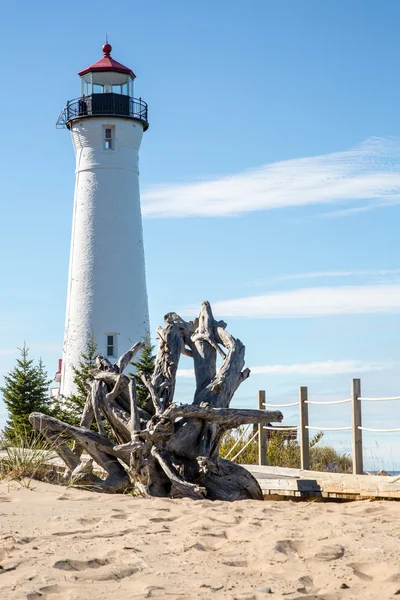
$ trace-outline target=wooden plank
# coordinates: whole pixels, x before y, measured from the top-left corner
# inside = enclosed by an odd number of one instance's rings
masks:
[[[267,465],[267,440],[266,431],[264,428],[266,422],[258,424],[258,439],[259,461],[259,465]],[[265,410],[266,394],[264,390],[259,390],[258,395],[258,406],[259,410]]]
[[[258,482],[262,490],[266,489],[267,490],[276,490],[278,491],[291,490],[293,491],[297,489],[297,480],[285,479],[258,479]]]
[[[273,467],[259,467],[255,470],[253,465],[243,465],[257,478],[264,495],[272,496],[290,496],[334,498],[348,500],[360,498],[387,498],[400,499],[400,479],[396,477],[315,472],[311,471],[301,471],[301,477],[297,476],[299,470],[293,470],[297,477],[289,477],[292,470],[286,468],[283,475],[278,473],[283,469],[272,472]]]
[[[300,387],[299,393],[300,411],[300,453],[301,469],[310,469],[310,456],[309,435],[308,424],[309,426],[308,411],[308,388],[303,386],[304,387]]]
[[[280,479],[258,479],[259,484],[262,490],[270,490],[289,491],[287,490],[302,492],[312,492],[321,491],[321,487],[317,481],[313,480],[302,480]]]
[[[335,473],[304,470],[300,470],[299,475],[302,478],[314,478],[330,480],[344,480],[353,484],[360,481],[371,482],[373,481],[385,483],[393,485],[400,485],[400,478],[397,476],[369,475],[357,475],[341,473]]]
[[[302,473],[300,469],[295,469],[276,466],[270,466],[252,465],[244,464],[240,466],[245,468],[255,475],[264,474],[274,476],[290,477],[295,478],[299,478]],[[314,472],[309,472],[315,474]]]
[[[340,486],[321,485],[317,482],[312,490],[313,485],[303,489],[298,489],[296,490],[284,488],[281,485],[279,489],[275,486],[267,486],[270,493],[287,495],[288,492],[297,492],[300,494],[306,494],[312,496],[332,497],[333,496],[339,498],[387,498],[400,499],[400,490],[389,490],[379,489],[369,490],[351,489],[347,488],[341,489]],[[263,493],[265,493],[267,489],[265,486],[261,486]],[[302,487],[300,483],[299,487]]]
[[[351,389],[352,413],[352,450],[353,470],[353,474],[363,474],[363,457],[362,434],[362,430],[358,428],[362,426],[362,410],[361,403],[358,399],[361,395],[361,383],[360,379],[353,379]]]

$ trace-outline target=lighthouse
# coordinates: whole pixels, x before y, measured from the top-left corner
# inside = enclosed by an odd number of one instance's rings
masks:
[[[61,371],[61,394],[68,397],[75,392],[73,367],[77,367],[93,333],[100,353],[112,362],[136,342],[142,340],[149,328],[144,252],[139,189],[139,151],[144,131],[148,129],[148,106],[142,99],[133,97],[135,75],[132,70],[113,59],[111,45],[107,43],[102,46],[103,57],[97,62],[79,72],[81,88],[80,97],[67,102],[58,119],[57,127],[70,129],[76,158],[75,187],[63,357]]]

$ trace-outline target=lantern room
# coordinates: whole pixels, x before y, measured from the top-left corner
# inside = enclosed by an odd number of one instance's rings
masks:
[[[107,43],[102,46],[103,54],[102,59],[78,73],[81,80],[81,96],[86,96],[94,94],[111,93],[134,97],[134,83],[135,75],[132,70],[118,62],[111,57],[112,46]]]
[[[67,102],[58,119],[57,128],[70,128],[73,122],[78,119],[92,117],[113,116],[129,118],[142,122],[144,132],[148,129],[147,105],[142,99],[134,97],[134,85],[135,75],[132,70],[115,60],[111,56],[112,46],[107,42],[102,46],[103,58],[78,73],[81,83],[81,93],[80,97]]]

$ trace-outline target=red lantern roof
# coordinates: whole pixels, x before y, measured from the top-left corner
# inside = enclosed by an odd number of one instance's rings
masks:
[[[114,60],[111,56],[112,47],[109,43],[105,43],[102,48],[103,56],[100,60],[83,70],[78,73],[79,76],[82,76],[86,74],[91,72],[108,71],[112,71],[121,73],[128,74],[133,78],[136,77],[132,70],[118,62]]]

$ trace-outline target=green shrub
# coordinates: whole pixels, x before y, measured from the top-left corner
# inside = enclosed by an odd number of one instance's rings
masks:
[[[40,412],[49,413],[51,409],[51,402],[48,391],[50,383],[41,358],[36,365],[33,360],[29,358],[29,348],[25,345],[20,349],[20,358],[16,360],[16,365],[4,378],[4,385],[1,389],[4,403],[9,413],[9,417],[5,425],[4,434],[5,439],[15,444],[23,439],[29,441],[32,436],[32,428],[28,419],[32,412]]]

